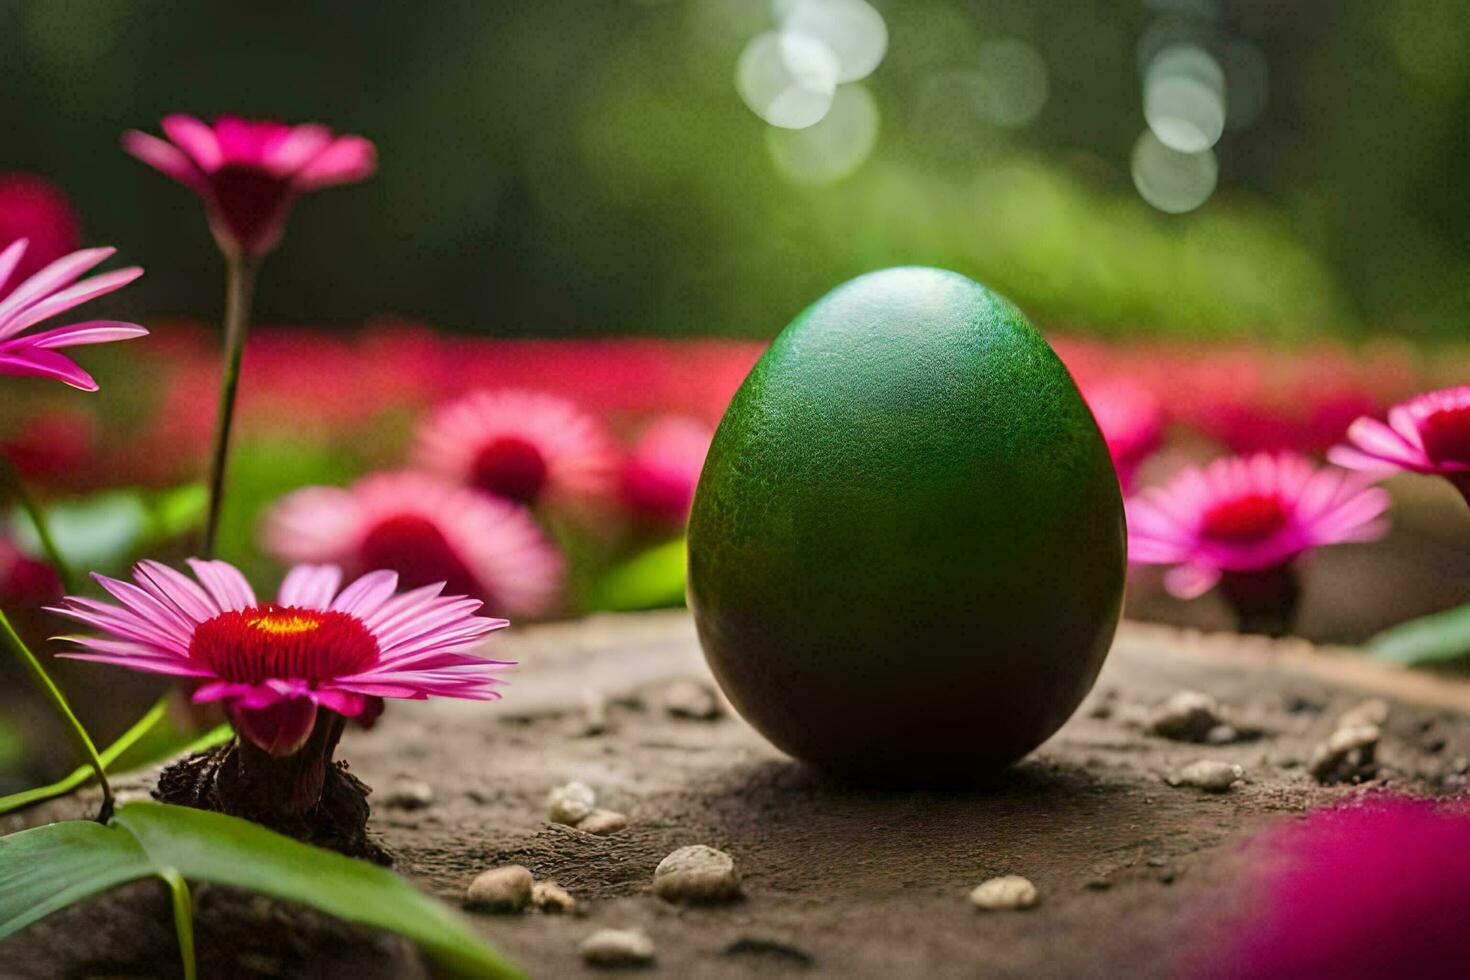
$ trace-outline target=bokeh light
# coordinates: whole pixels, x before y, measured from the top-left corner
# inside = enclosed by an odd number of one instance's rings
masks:
[[[1145,130],[1136,143],[1132,156],[1132,176],[1139,194],[1155,208],[1168,213],[1184,213],[1199,207],[1212,195],[1218,178],[1218,166],[1213,152],[1208,149],[1192,153],[1179,151],[1164,144],[1152,130]]]
[[[1044,60],[1034,47],[1019,39],[1006,38],[983,42],[978,50],[980,89],[978,96],[978,108],[982,115],[998,125],[1009,127],[1025,125],[1035,119],[1045,105],[1049,96],[1048,72]]]
[[[838,88],[829,113],[817,124],[801,130],[770,128],[766,133],[768,150],[777,169],[794,182],[811,185],[827,184],[842,179],[857,170],[872,152],[878,138],[880,113],[872,94],[862,84],[849,84]]]
[[[1224,132],[1226,117],[1224,72],[1214,58],[1200,47],[1190,44],[1179,44],[1164,49],[1154,56],[1147,69],[1144,80],[1144,114],[1150,128],[1159,141],[1169,148],[1186,153],[1198,153],[1212,147]]]
[[[793,129],[805,128],[819,122],[832,106],[838,80],[839,68],[837,57],[825,43],[804,35],[787,32],[767,32],[752,39],[742,52],[736,71],[736,88],[749,108],[770,125]]]
[[[860,80],[870,75],[882,61],[888,45],[888,31],[883,17],[871,6],[861,0],[773,0],[773,10],[783,32],[815,39],[826,45],[836,56],[839,66],[838,83],[844,83]]]

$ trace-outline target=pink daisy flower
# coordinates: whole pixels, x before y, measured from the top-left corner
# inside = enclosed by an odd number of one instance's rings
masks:
[[[25,334],[28,329],[95,298],[119,289],[142,275],[142,268],[128,267],[78,281],[81,276],[113,255],[115,248],[96,248],[77,251],[54,261],[6,292],[27,250],[27,240],[18,240],[0,252],[0,345],[0,375],[50,378],[88,392],[99,388],[92,376],[57,350],[69,347],[126,340],[146,335],[147,331],[137,324],[104,320],[87,321]]]
[[[1158,398],[1147,387],[1128,379],[1119,379],[1084,387],[1083,392],[1106,442],[1121,484],[1126,489],[1130,487],[1137,468],[1161,443],[1164,424],[1163,412]]]
[[[702,421],[684,416],[666,416],[653,423],[640,437],[626,463],[623,472],[623,498],[635,515],[652,523],[679,525],[686,520],[703,464],[713,437],[713,430]]]
[[[1347,438],[1351,445],[1339,445],[1330,450],[1329,457],[1337,465],[1381,476],[1400,471],[1442,476],[1454,485],[1470,503],[1470,386],[1458,386],[1419,395],[1390,409],[1387,424],[1370,417],[1359,417],[1349,428]]]
[[[1255,844],[1256,853],[1239,913],[1217,929],[1202,930],[1211,940],[1194,954],[1194,962],[1183,973],[1190,976],[1354,980],[1361,978],[1463,976],[1467,970],[1465,894],[1470,894],[1470,815],[1460,806],[1390,796],[1360,805],[1320,810],[1264,834]],[[1212,924],[1220,922],[1218,907],[1201,913]]]
[[[370,475],[348,489],[320,486],[297,490],[279,501],[267,516],[264,534],[266,549],[285,561],[341,563],[353,575],[376,567],[396,570],[409,588],[443,581],[450,592],[482,598],[488,608],[503,614],[533,616],[548,612],[560,592],[565,568],[560,554],[525,508],[419,472],[396,472]]]
[[[461,596],[442,595],[440,584],[397,594],[398,576],[388,571],[372,571],[341,589],[342,571],[333,565],[300,565],[289,571],[274,602],[261,602],[240,571],[223,561],[190,560],[197,582],[173,568],[147,560],[134,567],[134,584],[97,574],[93,576],[120,604],[71,596],[53,611],[100,630],[103,636],[68,637],[84,651],[60,655],[187,679],[196,685],[194,702],[222,702],[236,732],[273,756],[291,756],[306,742],[322,709],[352,718],[375,712],[383,697],[422,699],[434,696],[496,700],[497,670],[509,664],[480,658],[468,653],[507,621],[474,615],[481,603]]]
[[[136,130],[123,135],[124,150],[194,191],[204,201],[215,237],[223,251],[232,255],[262,255],[272,250],[279,242],[291,204],[301,194],[331,186],[364,180],[376,170],[376,149],[370,141],[358,136],[336,136],[325,126],[310,124],[293,126],[273,121],[248,120],[233,116],[219,117],[212,126],[191,115],[175,114],[163,118],[162,125],[167,141]]]
[[[1302,554],[1323,545],[1376,539],[1386,531],[1381,517],[1390,504],[1387,493],[1342,470],[1317,467],[1299,454],[1259,454],[1247,457],[1231,457],[1181,472],[1166,486],[1146,490],[1128,501],[1129,556],[1136,563],[1173,565],[1164,582],[1174,595],[1193,599],[1219,583],[1244,621],[1260,614],[1287,614],[1296,597],[1292,563]]]
[[[510,389],[476,391],[437,410],[421,428],[414,454],[418,466],[502,498],[526,504],[581,501],[607,492],[617,466],[615,449],[601,424],[567,400],[543,393]]]
[[[24,280],[48,264],[77,249],[80,244],[80,227],[78,219],[65,194],[52,182],[36,175],[24,173],[0,174],[0,249],[22,238],[31,244],[13,274],[16,281]]]

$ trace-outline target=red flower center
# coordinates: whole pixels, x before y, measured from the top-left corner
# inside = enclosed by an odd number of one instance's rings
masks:
[[[1455,462],[1470,464],[1470,405],[1441,410],[1427,417],[1420,423],[1420,432],[1427,456],[1436,463]]]
[[[364,570],[390,569],[399,573],[401,585],[406,588],[415,588],[444,581],[446,594],[485,597],[477,579],[435,523],[418,515],[400,515],[383,520],[370,530],[363,540],[360,550]]]
[[[1243,541],[1266,538],[1281,528],[1286,520],[1287,514],[1278,497],[1267,494],[1248,494],[1215,504],[1204,514],[1203,531],[1209,537],[1229,541]]]
[[[213,173],[210,178],[216,210],[232,236],[249,252],[269,251],[279,236],[286,206],[293,195],[290,183],[253,166],[228,164]]]
[[[471,467],[470,482],[476,487],[501,497],[523,503],[531,503],[540,495],[547,481],[548,466],[540,450],[527,440],[514,436],[507,436],[490,441],[477,454]]]
[[[378,643],[359,619],[346,613],[269,604],[221,614],[197,626],[190,644],[189,655],[224,680],[255,685],[271,679],[296,679],[317,683],[358,673],[375,663],[379,653]]]

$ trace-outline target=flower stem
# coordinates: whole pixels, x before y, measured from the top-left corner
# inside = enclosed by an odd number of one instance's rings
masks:
[[[37,687],[51,702],[95,772],[103,794],[103,802],[97,820],[105,824],[110,820],[114,810],[114,799],[104,766],[93,742],[85,729],[75,715],[65,697],[37,659],[13,628],[4,613],[0,611],[0,641],[9,646],[30,675]]]
[[[260,260],[255,256],[227,255],[227,289],[224,327],[225,359],[210,465],[208,509],[201,554],[207,558],[214,556],[221,517],[228,461],[242,358],[248,331],[252,299]]]
[[[34,527],[46,557],[61,581],[64,591],[68,593],[74,592],[74,578],[69,564],[62,555],[52,535],[44,513],[27,489],[20,475],[8,461],[0,457],[0,482],[6,486],[19,503]]]

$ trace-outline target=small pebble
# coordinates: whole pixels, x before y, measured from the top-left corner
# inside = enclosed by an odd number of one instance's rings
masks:
[[[1206,738],[1210,731],[1223,723],[1218,703],[1211,696],[1195,691],[1179,691],[1153,711],[1148,721],[1148,732],[1166,738],[1179,741],[1200,742]]]
[[[723,710],[717,697],[707,686],[693,681],[681,680],[670,684],[663,692],[662,701],[665,712],[673,717],[705,721],[719,719],[723,714]]]
[[[725,852],[703,845],[692,845],[677,849],[665,857],[656,868],[653,883],[653,890],[659,897],[672,902],[700,903],[730,900],[740,895],[740,877],[733,858]]]
[[[1171,785],[1189,787],[1212,793],[1223,793],[1229,790],[1233,784],[1243,776],[1243,769],[1239,766],[1216,760],[1200,760],[1186,766],[1168,781]]]
[[[533,876],[527,868],[519,865],[509,865],[485,871],[475,878],[466,891],[465,907],[477,910],[502,913],[517,912],[525,908],[530,900],[533,886]]]
[[[629,822],[627,816],[619,812],[605,809],[597,809],[576,824],[577,829],[594,835],[603,836],[609,835],[625,828]]]
[[[1387,722],[1391,710],[1388,702],[1380,698],[1370,698],[1345,711],[1337,720],[1337,729],[1355,728],[1369,726],[1380,728]]]
[[[401,778],[393,783],[383,798],[384,805],[391,808],[408,809],[423,809],[433,804],[435,792],[429,784],[421,780]]]
[[[534,882],[530,895],[530,901],[533,907],[547,914],[563,914],[573,912],[576,907],[576,901],[569,893],[554,882]]]
[[[596,805],[596,795],[594,790],[583,782],[573,781],[554,789],[548,794],[547,803],[548,818],[551,822],[573,826],[585,819],[592,813]]]
[[[986,880],[972,890],[969,896],[970,902],[979,909],[987,911],[1022,910],[1035,907],[1039,900],[1038,890],[1029,879],[1015,874]]]
[[[1220,745],[1229,744],[1240,739],[1240,733],[1235,727],[1228,724],[1217,724],[1206,732],[1204,740],[1205,744]]]
[[[576,726],[576,734],[588,737],[606,734],[611,728],[607,699],[600,691],[590,690],[583,693],[582,714]]]
[[[655,956],[654,944],[647,934],[638,929],[601,929],[584,939],[579,948],[583,960],[590,965],[602,967],[628,967],[648,965],[654,962]]]
[[[1315,747],[1308,765],[1309,772],[1319,782],[1325,784],[1353,781],[1371,777],[1376,768],[1375,759],[1377,745],[1381,737],[1380,729],[1372,724],[1348,728],[1340,728],[1325,741]]]

